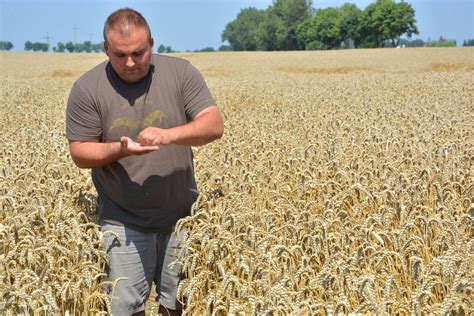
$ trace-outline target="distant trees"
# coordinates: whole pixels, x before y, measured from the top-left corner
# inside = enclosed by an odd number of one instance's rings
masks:
[[[215,52],[215,49],[214,48],[209,46],[210,47],[201,48],[203,49],[194,50],[194,52]]]
[[[13,44],[11,42],[7,41],[0,41],[0,50],[6,50],[8,51],[12,49],[13,48]]]
[[[67,51],[71,53],[76,52],[80,53],[84,52],[89,53],[93,52],[97,53],[103,51],[103,42],[97,43],[93,43],[90,41],[85,41],[82,43],[77,43],[75,44],[71,41],[70,41],[66,43],[58,42],[56,47],[53,48],[53,51],[63,53]]]
[[[90,41],[86,41],[82,43],[77,43],[75,44],[71,41],[66,43],[58,42],[57,46],[53,47],[53,51],[56,52],[63,53],[67,51],[71,53],[76,52],[80,53],[84,52],[88,53],[95,52],[101,52],[103,49],[103,42],[94,44]],[[24,50],[29,51],[40,51],[45,52],[49,51],[49,44],[45,43],[37,42],[26,41],[25,43]]]
[[[397,46],[406,47],[425,47],[427,43],[421,39],[418,39],[410,40],[402,38],[402,39],[399,40],[399,45]]]
[[[232,49],[236,51],[251,51],[257,49],[257,33],[259,25],[265,20],[265,11],[250,7],[248,8],[242,9],[235,20],[227,24],[227,25],[221,36],[223,42],[228,41]]]
[[[257,49],[262,50],[294,50],[298,49],[298,40],[296,34],[298,25],[311,17],[313,12],[311,0],[274,0],[272,5],[265,11],[265,18],[258,28],[256,33],[257,45]]]
[[[265,50],[282,50],[284,49],[293,50],[298,48],[298,42],[296,36],[297,25],[310,17],[312,13],[311,0],[274,0],[273,4],[265,11],[250,7],[241,10],[236,19],[226,25],[221,37],[223,42],[228,41],[232,49],[238,51]]]
[[[474,39],[470,39],[468,40],[464,40],[463,45],[464,47],[469,46],[474,46]]]
[[[174,52],[171,47],[172,46],[166,46],[163,44],[162,44],[157,48],[157,52],[160,53],[172,53]]]
[[[221,45],[218,49],[218,51],[232,51],[232,49],[230,45]]]
[[[25,43],[24,50],[28,51],[32,50],[36,52],[38,51],[47,52],[49,49],[49,45],[46,43],[36,42],[26,41]]]
[[[297,34],[298,43],[300,48],[309,50],[322,49],[330,49],[339,46],[343,40],[341,29],[341,13],[339,9],[329,7],[331,8],[322,9],[317,11],[313,18],[309,19],[298,25]]]
[[[428,41],[427,44],[428,47],[455,47],[457,46],[456,41],[451,39],[447,39],[442,36],[441,35],[438,41]]]
[[[354,4],[346,3],[340,7],[329,7],[324,9],[314,10],[311,6],[311,0],[274,0],[266,11],[253,8],[242,9],[235,20],[227,24],[222,34],[222,41],[227,41],[233,50],[268,50],[335,49],[344,48],[397,46],[403,34],[410,38],[414,34],[418,34],[415,17],[415,10],[406,2],[395,2],[395,0],[377,0],[361,10]]]

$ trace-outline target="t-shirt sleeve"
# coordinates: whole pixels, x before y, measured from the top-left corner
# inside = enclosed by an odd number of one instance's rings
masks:
[[[207,107],[217,105],[209,90],[205,82],[203,77],[199,71],[192,65],[188,62],[186,65],[184,75],[183,88],[182,86],[185,112],[188,120],[192,120],[197,114]]]
[[[66,139],[84,141],[101,139],[102,133],[102,126],[99,112],[94,101],[76,82],[71,90],[67,103],[66,118]]]

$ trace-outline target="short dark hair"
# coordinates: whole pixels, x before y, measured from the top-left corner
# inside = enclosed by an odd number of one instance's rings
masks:
[[[148,37],[151,38],[151,32],[148,24],[145,18],[137,11],[130,8],[122,8],[110,14],[105,23],[103,31],[104,41],[107,41],[106,34],[109,30],[113,29],[118,26],[121,27],[128,25],[132,25],[138,28],[145,28],[148,34]],[[125,35],[128,33],[126,28],[120,29],[121,33]]]

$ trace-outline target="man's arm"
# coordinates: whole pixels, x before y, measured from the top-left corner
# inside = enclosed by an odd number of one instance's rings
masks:
[[[121,158],[132,155],[141,155],[158,150],[159,146],[143,146],[127,137],[122,137],[120,142],[102,143],[98,142],[98,140],[86,141],[69,141],[69,146],[72,159],[79,168],[93,168],[109,164]]]
[[[132,155],[143,155],[158,150],[160,145],[177,144],[177,145],[194,146],[204,145],[212,141],[221,137],[223,133],[223,121],[217,106],[211,106],[198,113],[194,120],[184,125],[168,129],[164,129],[152,127],[145,128],[138,136],[138,143],[127,137],[122,137],[120,142],[101,143],[97,140],[87,141],[69,141],[70,152],[73,160],[78,167],[83,168],[93,168],[109,164],[121,158]]]
[[[189,146],[199,146],[204,145],[222,137],[224,129],[223,120],[217,106],[210,106],[199,112],[193,120],[187,124],[167,129],[163,129],[155,127],[146,127],[138,136],[138,142],[143,145],[147,145],[154,146],[174,144]]]

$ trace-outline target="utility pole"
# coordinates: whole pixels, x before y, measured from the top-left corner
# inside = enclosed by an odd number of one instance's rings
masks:
[[[75,24],[73,29],[74,31],[74,44],[76,47],[77,41],[77,31],[78,29],[76,25]]]
[[[47,36],[43,38],[47,40],[48,51],[49,51],[50,45],[50,40],[52,40],[52,37],[49,36],[49,32],[47,32]]]

